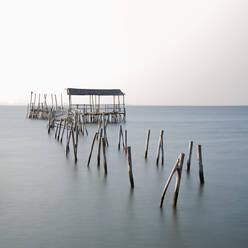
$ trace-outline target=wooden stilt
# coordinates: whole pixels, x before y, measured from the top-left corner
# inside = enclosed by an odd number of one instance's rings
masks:
[[[150,132],[150,128],[147,132],[146,144],[145,149],[145,155],[144,156],[146,160],[147,158],[149,144]]]
[[[130,184],[131,188],[134,188],[134,183],[132,170],[132,166],[131,151],[131,147],[129,146],[127,147],[128,163],[128,169]]]
[[[56,127],[55,136],[55,140],[57,138],[57,134],[58,128],[59,126],[57,122],[56,123]]]
[[[189,141],[188,152],[187,167],[187,172],[191,171],[190,170],[191,161],[192,151],[193,145],[193,141]]]
[[[199,173],[200,183],[203,184],[204,184],[205,180],[204,179],[203,167],[202,160],[202,154],[201,145],[198,144],[197,147],[198,160],[199,164]]]
[[[57,140],[59,140],[61,129],[62,124],[62,120],[61,118],[59,125],[59,132],[58,130]]]
[[[102,132],[102,128],[100,128],[99,131],[98,140],[97,155],[97,165],[99,168],[100,164],[100,156],[101,144]]]
[[[70,138],[72,134],[73,127],[72,123],[70,129],[70,130],[67,141],[66,150],[66,156],[68,155],[70,148],[69,150]]]
[[[67,122],[65,118],[64,120],[63,129],[60,141],[62,143],[65,129],[66,128],[66,124]]]
[[[94,136],[92,141],[90,153],[88,159],[87,165],[89,168],[90,161],[91,159],[92,153],[94,146],[95,141],[97,137],[97,131]]]
[[[160,200],[160,207],[164,206],[163,205],[164,198],[169,185],[174,174],[175,173],[179,163],[180,158],[180,154],[179,157],[178,157],[174,166],[167,180],[162,193]]]
[[[181,153],[179,158],[179,162],[176,172],[177,170],[177,175],[175,187],[174,192],[173,201],[172,203],[173,207],[176,207],[177,203],[178,196],[179,192],[181,177],[183,164],[184,160],[184,155],[185,154]]]
[[[127,129],[125,129],[125,130],[124,134],[125,133],[124,137],[125,143],[125,147],[124,148],[126,155],[127,153]]]
[[[72,127],[72,134],[71,132],[72,138],[73,147],[74,155],[74,161],[77,162],[77,145],[75,141],[74,131]]]
[[[121,138],[122,140],[123,148],[124,150],[124,145],[125,147],[124,142],[123,133],[122,129],[122,125],[120,125],[119,130],[119,134],[118,147],[119,151],[120,150]]]
[[[162,161],[161,161],[163,165],[164,156],[163,141],[163,135],[164,131],[162,130],[161,130],[159,139],[157,152],[156,159],[156,165],[158,165],[160,156],[160,149],[162,152]]]
[[[101,139],[101,146],[102,150],[103,158],[104,172],[106,176],[107,174],[107,164],[105,152],[105,140],[103,136]]]

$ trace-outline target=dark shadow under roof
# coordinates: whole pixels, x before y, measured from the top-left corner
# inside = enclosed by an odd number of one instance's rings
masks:
[[[109,96],[120,95],[124,95],[124,93],[119,89],[83,89],[71,88],[67,88],[67,94],[70,95],[102,95]]]

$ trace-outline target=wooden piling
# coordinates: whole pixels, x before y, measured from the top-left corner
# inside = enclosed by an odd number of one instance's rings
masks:
[[[159,139],[158,144],[156,159],[156,165],[158,165],[160,156],[160,151],[162,151],[162,158],[161,162],[163,166],[164,160],[164,155],[163,140],[163,135],[164,131],[162,130],[161,130]]]
[[[90,153],[88,159],[87,166],[89,167],[90,162],[92,154],[92,153],[94,146],[95,141],[97,136],[97,131],[94,136],[92,141]]]
[[[163,205],[164,198],[169,185],[174,174],[178,166],[180,158],[180,154],[176,161],[172,170],[171,171],[171,172],[167,180],[163,189],[163,190],[160,200],[160,207],[164,206]]]
[[[198,144],[197,147],[197,151],[199,166],[199,173],[200,183],[203,184],[204,184],[205,180],[204,179],[203,167],[202,160],[202,152],[201,145]]]
[[[72,135],[71,133],[72,137],[73,146],[74,156],[74,161],[77,162],[77,145],[75,141],[74,131],[72,127]]]
[[[124,134],[125,145],[124,146],[125,153],[127,154],[127,129],[125,129]]]
[[[69,148],[70,140],[71,134],[72,136],[72,131],[73,127],[71,123],[70,131],[67,139],[66,152],[66,157],[68,154],[70,149]]]
[[[127,147],[128,163],[128,169],[130,184],[131,188],[134,188],[134,183],[132,170],[132,166],[131,151],[131,147],[129,146]]]
[[[66,124],[67,122],[65,118],[63,126],[63,130],[61,136],[60,142],[62,143],[65,129],[66,128]]]
[[[191,171],[190,170],[191,162],[192,151],[193,145],[193,141],[189,141],[188,149],[188,153],[187,166],[187,172]]]
[[[177,167],[177,175],[175,187],[174,192],[173,201],[172,203],[173,207],[176,207],[177,203],[178,196],[179,192],[181,177],[183,164],[184,160],[184,153],[181,153],[179,157],[179,163]]]
[[[62,124],[62,120],[61,118],[59,125],[59,132],[58,130],[57,140],[59,140],[61,129]]]
[[[107,174],[107,164],[105,150],[105,140],[103,136],[101,139],[101,146],[102,150],[103,158],[104,172],[106,176]]]
[[[119,130],[119,134],[118,147],[119,151],[120,149],[121,137],[122,139],[123,149],[124,147],[124,141],[123,136],[122,125],[120,125]]]
[[[101,145],[102,131],[104,129],[100,128],[99,131],[98,141],[97,154],[97,166],[100,166],[100,155]]]
[[[144,156],[146,160],[147,158],[149,144],[150,132],[150,128],[147,132],[146,142],[145,151],[145,155]]]
[[[56,123],[56,127],[55,136],[55,140],[57,137],[58,127],[59,127],[58,123]]]

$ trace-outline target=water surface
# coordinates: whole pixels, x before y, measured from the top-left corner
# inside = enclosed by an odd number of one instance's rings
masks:
[[[64,141],[62,145],[54,139],[54,133],[47,134],[46,121],[37,121],[25,119],[25,107],[16,107],[0,106],[0,113],[0,236],[0,247],[23,248],[34,247],[38,248],[49,247],[55,248],[82,247],[231,247],[244,247],[248,240],[247,234],[248,222],[247,210],[248,206],[247,192],[248,186],[247,178],[248,174],[247,162],[248,144],[248,107],[128,107],[127,123],[123,126],[128,129],[128,142],[132,149],[133,170],[135,185],[134,191],[130,191],[125,152],[117,150],[118,136],[118,125],[109,125],[107,130],[110,145],[107,150],[108,174],[105,178],[103,167],[97,168],[95,149],[89,170],[86,165],[92,138],[96,129],[96,125],[88,125],[89,136],[80,137],[78,151],[78,164],[74,164],[72,152],[66,159]],[[164,184],[180,151],[187,153],[188,142],[191,138],[196,143],[202,144],[205,181],[204,187],[200,187],[195,146],[193,151],[191,171],[188,176],[184,167],[177,209],[173,209],[171,205],[175,180],[173,180],[165,199],[163,210],[159,209],[159,200]],[[165,129],[165,166],[155,166],[155,157],[160,129]],[[145,136],[148,128],[151,129],[150,146],[147,162],[144,159]]]

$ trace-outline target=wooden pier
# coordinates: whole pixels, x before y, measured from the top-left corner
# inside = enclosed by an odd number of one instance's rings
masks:
[[[125,122],[126,118],[125,98],[125,94],[119,89],[85,89],[67,88],[66,90],[69,97],[69,104],[65,107],[64,107],[61,93],[61,104],[58,104],[56,94],[51,94],[51,103],[49,106],[47,103],[47,94],[43,94],[43,101],[41,101],[41,94],[35,94],[31,91],[30,101],[27,107],[27,117],[31,119],[45,119],[43,120],[53,119],[60,120],[61,116],[65,116],[69,116],[74,117],[76,112],[77,118],[81,119],[83,123],[98,123],[99,120],[105,119],[109,123],[116,123]],[[89,102],[83,102],[79,104],[72,103],[72,96],[88,96]],[[112,97],[113,102],[102,104],[101,101],[105,96]]]
[[[119,89],[83,89],[67,88],[67,94],[69,97],[69,112],[77,112],[83,119],[85,123],[97,123],[100,117],[105,116],[107,121],[111,123],[119,123],[125,121],[126,117],[125,98],[125,94]],[[72,96],[89,96],[89,102],[81,104],[72,104]],[[106,96],[111,96],[114,102],[107,104],[101,104],[101,99]],[[122,103],[120,102],[122,97]]]

